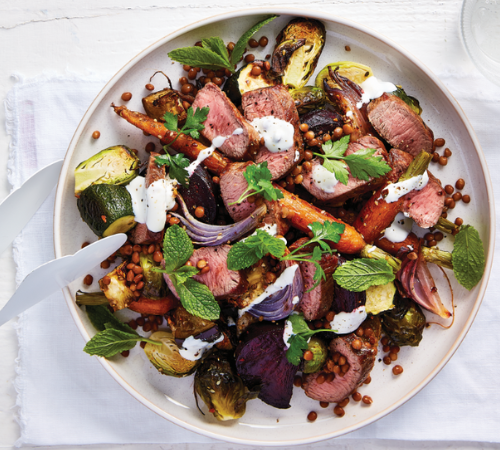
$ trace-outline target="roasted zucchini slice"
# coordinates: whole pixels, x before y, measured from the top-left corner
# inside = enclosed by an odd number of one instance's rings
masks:
[[[104,237],[114,234],[127,232],[136,225],[131,196],[125,187],[116,185],[99,184],[92,185],[83,191],[77,201],[77,206],[83,219],[97,236]]]
[[[338,74],[350,80],[359,85],[360,84],[373,75],[373,73],[370,67],[362,64],[350,61],[341,61],[329,64],[323,68],[317,76],[315,82],[315,86],[318,88],[323,89],[323,80],[326,78],[329,85],[333,88],[339,88],[339,86],[330,79],[328,67],[332,67],[334,71],[338,66]]]

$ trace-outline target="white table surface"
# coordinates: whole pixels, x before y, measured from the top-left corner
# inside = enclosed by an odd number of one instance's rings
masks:
[[[124,0],[93,0],[68,2],[63,0],[28,0],[14,1],[2,0],[0,6],[0,100],[4,100],[7,93],[16,82],[15,73],[28,78],[45,72],[87,74],[100,74],[110,77],[141,50],[179,27],[209,16],[244,7],[270,6],[269,0],[254,0],[251,4],[232,0],[186,0],[182,2],[170,0],[158,0],[153,3]],[[437,75],[449,74],[451,69],[462,75],[477,73],[461,44],[458,25],[462,0],[379,0],[293,1],[275,0],[272,4],[325,11],[351,19],[382,33],[410,51]],[[11,322],[0,328],[0,448],[12,448],[20,434],[15,418],[14,364],[18,349],[16,334]],[[344,441],[338,440],[338,449],[391,449],[500,448],[494,444],[463,442]],[[0,307],[4,305],[15,290],[15,269],[10,248],[0,255]],[[0,110],[0,201],[8,195],[10,187],[7,181],[7,166],[9,139],[6,133],[4,107]],[[141,448],[170,449],[169,445],[142,445]],[[217,445],[217,450],[241,448],[233,444]],[[176,449],[194,449],[202,446],[190,445],[175,445]],[[300,448],[327,448],[324,444]],[[131,445],[119,448],[139,448]],[[96,450],[100,446],[89,446]]]

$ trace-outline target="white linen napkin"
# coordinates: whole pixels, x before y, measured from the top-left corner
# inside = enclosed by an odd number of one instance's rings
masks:
[[[15,385],[18,395],[17,403],[22,435],[16,445],[64,445],[108,443],[216,443],[216,441],[185,430],[161,418],[140,404],[121,388],[105,371],[95,358],[91,358],[82,351],[84,341],[73,322],[62,295],[58,293],[22,314],[17,324],[20,347]],[[496,273],[500,267],[500,254],[498,250],[489,288],[476,320],[463,344],[444,369],[423,391],[392,414],[346,437],[360,439],[369,438],[413,440],[481,441],[500,442],[500,413],[497,406],[500,402],[500,389],[495,377],[500,373],[498,319],[500,315],[500,304],[496,299],[500,281]],[[12,138],[9,166],[9,180],[15,189],[38,169],[55,160],[63,157],[73,133],[86,109],[106,80],[95,77],[57,76],[44,75],[32,80],[19,80],[6,99],[7,129]],[[477,132],[487,158],[496,193],[496,198],[500,199],[500,153],[496,150],[500,139],[500,127],[494,125],[500,115],[500,90],[482,78],[474,80],[443,74],[441,78],[462,105]],[[52,238],[52,215],[54,199],[52,194],[14,243],[14,258],[17,265],[17,283],[39,265],[54,258]],[[471,92],[472,85],[489,86],[481,91]]]

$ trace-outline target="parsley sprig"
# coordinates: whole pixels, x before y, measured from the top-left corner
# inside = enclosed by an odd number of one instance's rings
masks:
[[[161,346],[161,342],[156,341],[142,337],[128,325],[119,321],[109,310],[106,305],[87,305],[86,310],[91,322],[99,332],[85,345],[84,351],[89,354],[109,358],[124,351],[132,349],[139,341],[150,343]]]
[[[227,265],[230,270],[240,270],[250,267],[268,253],[283,261],[309,262],[313,263],[316,269],[313,279],[316,282],[310,290],[314,289],[326,276],[319,262],[325,253],[331,254],[334,250],[332,250],[326,241],[330,241],[338,243],[345,228],[344,224],[326,221],[324,223],[314,222],[310,226],[313,235],[311,239],[285,256],[286,245],[282,240],[273,236],[262,230],[257,230],[256,234],[251,236],[243,241],[236,243],[229,252],[227,260]],[[305,252],[304,248],[312,244],[319,244],[314,247],[312,252]]]
[[[308,339],[318,332],[336,332],[335,330],[329,329],[319,329],[311,330],[307,324],[302,314],[292,314],[286,319],[292,323],[292,330],[293,334],[289,338],[287,342],[290,346],[286,352],[287,360],[294,365],[299,365],[304,351],[308,349]]]
[[[182,305],[190,314],[209,320],[215,320],[219,318],[220,314],[220,308],[211,291],[207,286],[192,279],[192,277],[198,273],[198,269],[191,266],[185,266],[185,264],[192,255],[194,250],[193,243],[185,231],[179,225],[173,225],[168,228],[164,236],[163,249],[165,264],[165,269],[153,268],[154,271],[166,273],[169,277],[178,295]]]
[[[228,69],[231,73],[235,73],[235,67],[242,57],[249,40],[255,33],[278,16],[273,15],[256,24],[241,36],[230,55],[225,44],[220,37],[211,37],[201,40],[202,46],[184,47],[173,50],[167,54],[171,59],[182,64],[209,70]]]
[[[261,194],[266,200],[271,201],[280,199],[284,197],[280,189],[274,188],[271,181],[272,175],[268,167],[267,161],[261,162],[263,163],[248,165],[243,174],[248,183],[248,187],[241,195],[239,199],[229,204],[228,206],[241,203],[246,199],[254,195]]]
[[[178,116],[168,112],[163,115],[164,125],[168,130],[178,133],[176,137],[168,144],[163,147],[166,155],[161,155],[155,158],[155,162],[160,166],[165,164],[169,169],[169,176],[176,179],[183,187],[187,188],[189,183],[189,175],[186,169],[191,162],[181,154],[173,156],[168,154],[168,148],[179,138],[180,134],[187,134],[197,140],[200,135],[199,131],[203,130],[206,127],[202,124],[207,118],[209,111],[209,107],[197,108],[194,112],[192,106],[187,109],[187,117],[184,126],[178,131]]]
[[[336,141],[329,140],[321,146],[325,154],[317,153],[313,154],[324,159],[323,163],[323,167],[335,175],[336,179],[345,185],[348,185],[349,172],[345,166],[349,167],[352,176],[361,180],[368,181],[370,177],[376,178],[384,175],[392,169],[381,156],[373,156],[377,149],[361,149],[349,155],[345,155],[351,137],[347,135]]]

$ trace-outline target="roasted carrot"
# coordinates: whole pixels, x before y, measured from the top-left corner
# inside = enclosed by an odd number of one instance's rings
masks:
[[[161,315],[165,314],[172,309],[178,306],[179,302],[173,295],[169,295],[160,299],[152,299],[144,297],[140,297],[137,301],[131,302],[127,307],[132,310],[138,313],[145,314],[157,315]]]
[[[156,137],[165,145],[169,144],[175,140],[172,146],[173,149],[184,154],[192,160],[196,159],[201,151],[208,148],[188,135],[168,130],[161,122],[158,122],[144,114],[127,109],[125,106],[117,106],[111,105],[116,113],[133,125],[145,132]],[[219,153],[215,152],[203,161],[203,165],[211,172],[220,175],[226,168],[230,161]]]
[[[285,198],[278,200],[283,211],[287,211],[286,217],[294,227],[306,233],[310,232],[308,225],[314,222],[334,221],[340,223],[345,223],[283,189],[274,182],[274,187],[281,189]],[[168,130],[160,123],[139,112],[130,111],[125,107],[112,105],[116,113],[133,125],[146,132],[157,137],[165,144],[172,142],[179,134]],[[353,254],[359,253],[365,245],[363,238],[352,226],[345,224],[345,230],[340,241],[332,246],[342,253]],[[181,133],[171,147],[175,150],[181,152],[191,159],[196,159],[200,151],[208,147]],[[203,161],[208,170],[219,175],[226,169],[231,162],[215,150],[211,156]]]

